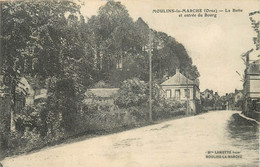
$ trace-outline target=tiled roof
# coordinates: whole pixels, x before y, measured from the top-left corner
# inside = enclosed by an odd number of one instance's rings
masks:
[[[89,89],[86,93],[87,97],[89,94],[92,94],[97,97],[99,97],[106,98],[111,97],[116,94],[118,93],[119,88],[95,88],[93,89]]]
[[[180,85],[191,84],[195,84],[195,82],[189,79],[179,72],[178,72],[173,76],[171,77],[160,85],[166,86],[164,85]]]

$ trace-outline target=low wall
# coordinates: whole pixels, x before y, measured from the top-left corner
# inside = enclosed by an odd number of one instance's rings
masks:
[[[259,122],[254,119],[248,117],[240,113],[235,113],[237,114],[233,114],[233,116],[236,120],[237,119],[242,122],[247,122],[256,126],[259,126],[260,124]]]

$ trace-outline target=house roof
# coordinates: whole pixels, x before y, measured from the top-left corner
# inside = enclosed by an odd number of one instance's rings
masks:
[[[16,89],[16,91],[21,92],[23,92],[25,94],[33,94],[34,92],[33,88],[31,86],[28,81],[25,77],[22,77],[20,80]]]
[[[216,94],[218,92],[215,92],[215,95],[214,92],[213,90],[205,89],[202,93],[201,91],[201,95],[203,95],[208,94],[206,95],[211,94],[212,96],[216,96],[217,95],[218,96],[220,95]]]
[[[118,93],[119,88],[93,88],[95,89],[90,89],[85,93],[87,97],[92,96],[89,94],[91,94],[97,97],[107,98],[111,97],[116,94]]]
[[[169,85],[183,85],[190,84],[199,85],[193,81],[189,79],[179,72],[179,70],[177,70],[175,75],[171,77],[160,85],[166,86]]]

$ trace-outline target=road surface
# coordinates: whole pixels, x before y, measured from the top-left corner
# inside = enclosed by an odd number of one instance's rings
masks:
[[[233,111],[213,111],[205,114],[168,121],[158,124],[109,135],[88,139],[78,142],[60,145],[44,149],[34,153],[4,159],[2,163],[4,167],[175,167],[184,167],[203,166],[207,167],[214,166],[258,166],[259,161],[258,152],[258,128],[250,125],[239,125],[232,117]]]

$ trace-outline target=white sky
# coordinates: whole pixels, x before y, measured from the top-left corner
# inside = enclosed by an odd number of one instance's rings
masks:
[[[228,92],[232,92],[236,89],[242,89],[242,83],[239,76],[236,72],[237,71],[242,74],[245,67],[240,57],[241,54],[255,47],[253,44],[252,37],[256,35],[251,27],[251,25],[248,14],[253,11],[259,10],[260,5],[258,0],[227,0],[223,1],[215,0],[202,0],[198,1],[186,0],[122,0],[121,3],[125,5],[131,17],[135,20],[140,17],[153,29],[164,32],[174,37],[178,41],[183,44],[189,54],[192,58],[194,64],[197,66],[200,73],[200,88],[202,92],[207,88],[212,89],[222,95]],[[196,8],[209,9],[224,9],[242,9],[244,12],[234,13],[218,13],[217,18],[183,18],[185,17],[180,18],[177,13],[152,13],[152,9],[198,9]],[[107,2],[104,0],[80,0],[85,3],[81,10],[83,15],[89,17],[97,14],[98,8]],[[255,51],[253,55],[258,54]]]

